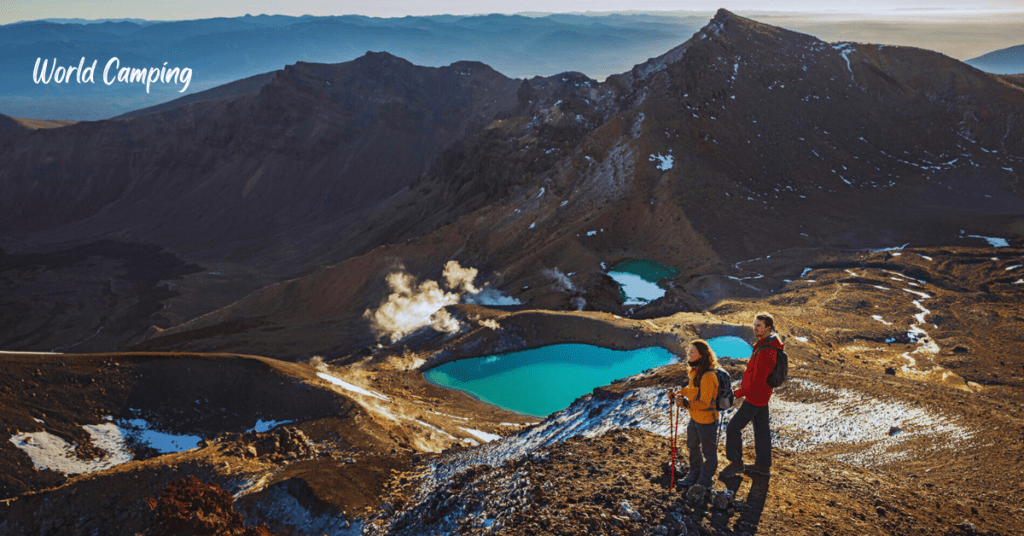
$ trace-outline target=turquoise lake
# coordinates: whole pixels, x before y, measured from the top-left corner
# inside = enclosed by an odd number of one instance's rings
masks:
[[[727,357],[741,359],[747,359],[751,356],[752,350],[752,345],[742,338],[733,336],[724,336],[713,338],[708,340],[709,345],[718,357]]]
[[[619,284],[621,297],[624,305],[642,305],[658,299],[665,295],[665,290],[657,283],[663,279],[674,277],[678,274],[678,270],[646,259],[629,259],[616,264],[607,274]]]
[[[595,388],[649,369],[665,365],[678,360],[676,356],[659,346],[629,351],[620,351],[582,344],[560,344],[529,350],[450,362],[425,372],[424,377],[433,384],[465,392],[484,402],[512,411],[536,417],[543,417],[566,408],[577,398],[589,393]],[[732,357],[749,357],[751,347],[738,337],[728,337],[727,347],[718,344],[720,337],[709,341],[717,354]],[[740,343],[747,346],[741,353]]]

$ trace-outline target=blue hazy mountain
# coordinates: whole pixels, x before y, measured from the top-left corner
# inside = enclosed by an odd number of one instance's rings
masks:
[[[966,61],[966,63],[984,71],[996,74],[1020,74],[1024,73],[1024,44],[994,51]]]
[[[136,109],[148,107],[237,80],[272,71],[297,62],[338,63],[360,57],[368,51],[386,51],[423,66],[442,66],[463,60],[481,61],[510,77],[548,76],[567,71],[578,71],[599,79],[627,69],[689,38],[708,18],[702,17],[631,15],[588,16],[563,14],[540,17],[498,15],[406,17],[385,19],[361,16],[297,17],[267,15],[166,22],[113,21],[78,23],[35,21],[0,26],[0,69],[7,75],[0,80],[0,113],[16,117],[92,120],[116,116]],[[182,84],[152,83],[148,95],[144,84],[113,83],[107,86],[102,79],[103,69],[111,57],[117,57],[121,68],[190,68],[194,74],[187,91],[181,94]],[[77,66],[84,56],[86,68],[97,61],[92,83],[36,83],[32,72],[39,58],[62,67]]]

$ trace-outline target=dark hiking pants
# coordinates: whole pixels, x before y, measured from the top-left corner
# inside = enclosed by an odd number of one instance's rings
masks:
[[[757,406],[744,399],[744,402],[731,418],[726,431],[726,458],[732,462],[741,462],[743,458],[742,443],[742,430],[748,423],[753,422],[753,431],[755,447],[755,465],[765,467],[771,467],[771,432],[768,406]]]
[[[712,485],[718,466],[717,443],[717,420],[710,424],[701,424],[691,419],[687,427],[687,444],[689,451],[689,475],[698,476],[697,483],[708,488]]]

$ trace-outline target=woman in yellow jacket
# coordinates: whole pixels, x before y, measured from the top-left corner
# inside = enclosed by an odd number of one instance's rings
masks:
[[[681,389],[672,396],[678,405],[688,409],[691,419],[687,427],[687,444],[689,452],[689,472],[680,484],[684,488],[697,484],[710,489],[718,466],[717,445],[717,435],[718,413],[716,407],[716,401],[718,390],[718,378],[712,369],[718,368],[717,358],[706,341],[699,339],[692,341],[687,353],[689,386]]]

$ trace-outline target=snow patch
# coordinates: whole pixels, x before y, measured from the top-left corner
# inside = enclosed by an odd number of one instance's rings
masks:
[[[993,247],[1009,247],[1008,239],[988,237],[977,235],[965,235],[969,237],[982,239],[986,241]]]
[[[930,310],[924,308],[918,300],[914,300],[913,303],[921,312],[915,315],[915,319],[920,323],[924,323],[924,317],[929,314],[930,314]]]
[[[115,423],[102,423],[95,425],[84,425],[83,427],[89,434],[93,445],[106,452],[106,456],[98,459],[84,460],[78,457],[73,446],[61,438],[45,431],[16,434],[11,437],[9,441],[27,454],[37,470],[52,470],[67,475],[87,474],[105,470],[132,460],[132,455],[127,449],[121,429]]]
[[[476,437],[485,443],[502,439],[502,436],[497,435],[484,432],[479,430],[471,429],[460,427],[460,429]]]
[[[331,375],[318,371],[317,376],[331,383],[349,391],[377,398],[386,401],[390,401],[390,399],[378,393],[367,390],[344,381]]]
[[[792,386],[787,386],[786,395],[774,397],[772,409],[773,446],[796,452],[816,450],[832,445],[847,444],[861,445],[866,448],[835,456],[842,461],[865,466],[874,466],[928,456],[928,452],[943,448],[953,448],[974,436],[975,432],[943,415],[893,399],[877,398],[857,391],[832,388],[818,383],[800,379],[792,379]],[[931,446],[926,448],[909,448],[903,444],[910,439],[930,438]],[[893,426],[904,431],[895,435],[888,435]]]
[[[641,277],[632,273],[611,271],[608,275],[619,284],[626,297],[623,305],[644,305],[652,301],[659,299],[665,295],[665,290],[660,287],[656,284],[645,280]]]
[[[851,80],[853,80],[853,74],[851,64],[848,56],[856,50],[852,48],[852,43],[842,43],[835,45],[834,44],[832,48],[839,51],[846,63],[849,71],[851,75]]]
[[[653,154],[649,156],[649,161],[657,161],[661,162],[657,166],[658,170],[666,171],[672,169],[673,165],[674,157],[671,155],[667,155],[663,156],[659,153],[658,155]]]
[[[875,249],[868,249],[868,251],[873,252],[884,252],[897,251],[905,249],[911,243],[907,243],[901,246],[885,248]]]
[[[845,462],[868,466],[875,466],[927,455],[937,449],[953,449],[974,436],[975,431],[943,415],[893,399],[879,398],[853,390],[837,389],[819,383],[792,378],[785,391],[779,391],[773,398],[772,414],[773,446],[796,452],[814,451],[841,444],[862,446],[837,456]],[[488,443],[480,448],[463,451],[445,461],[432,462],[434,478],[439,482],[473,465],[486,464],[494,466],[536,454],[538,450],[577,435],[596,437],[614,429],[627,428],[642,429],[668,438],[670,434],[670,425],[664,409],[668,406],[667,389],[644,387],[623,393],[620,398],[597,400],[590,396],[580,398],[567,408],[550,416],[540,423],[521,433]],[[906,448],[905,440],[929,439],[927,447]],[[905,431],[894,436],[888,435],[892,425]]]

